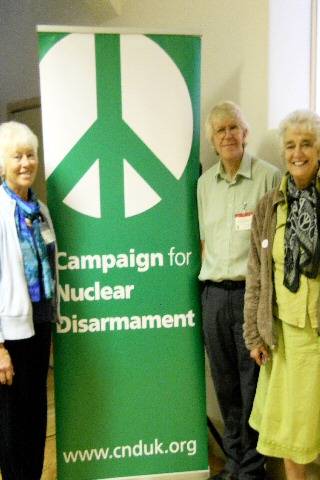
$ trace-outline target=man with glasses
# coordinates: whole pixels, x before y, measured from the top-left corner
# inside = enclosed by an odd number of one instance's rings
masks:
[[[198,183],[198,200],[200,235],[202,246],[202,265],[199,278],[204,284],[202,297],[203,309],[203,325],[205,342],[218,401],[224,422],[223,446],[227,457],[224,470],[219,474],[211,477],[216,480],[263,480],[265,475],[264,458],[256,451],[257,433],[251,429],[248,423],[256,388],[258,373],[256,365],[250,358],[243,339],[243,314],[246,267],[249,248],[251,222],[254,209],[262,196],[269,190],[273,189],[280,181],[280,173],[277,168],[250,155],[245,149],[248,132],[248,126],[239,107],[232,102],[227,101],[214,106],[209,115],[206,124],[207,137],[219,157],[219,161],[201,176]]]

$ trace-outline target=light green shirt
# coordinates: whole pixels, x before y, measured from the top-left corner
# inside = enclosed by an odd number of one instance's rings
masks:
[[[221,162],[217,163],[203,174],[198,181],[198,202],[200,237],[204,242],[204,248],[201,269],[199,279],[203,281],[210,280],[218,282],[224,280],[241,280],[245,279],[250,236],[250,221],[254,210],[261,197],[268,191],[274,188],[279,184],[281,176],[280,171],[272,165],[244,153],[238,172],[232,181],[228,179]]]
[[[304,328],[308,317],[313,328],[317,328],[317,318],[319,306],[320,280],[319,274],[315,279],[307,278],[304,274],[300,275],[300,285],[299,290],[295,293],[292,292],[283,285],[284,273],[284,244],[285,228],[288,212],[287,202],[286,201],[279,204],[277,208],[277,221],[272,253],[273,259],[274,280],[276,296],[276,304],[274,308],[274,313],[276,317],[289,324],[297,327]],[[283,192],[286,199],[286,191],[287,177],[283,177],[280,188]]]

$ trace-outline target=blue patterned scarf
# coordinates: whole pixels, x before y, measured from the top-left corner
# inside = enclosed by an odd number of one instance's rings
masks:
[[[39,302],[43,296],[48,299],[52,298],[54,289],[53,284],[52,274],[49,262],[47,248],[41,234],[40,225],[41,220],[40,211],[40,207],[34,192],[30,190],[30,197],[28,201],[24,200],[7,186],[5,181],[3,187],[7,194],[16,201],[15,216],[15,221],[19,240],[23,258],[24,270],[30,297],[32,302]],[[30,226],[27,225],[26,219],[28,219]]]

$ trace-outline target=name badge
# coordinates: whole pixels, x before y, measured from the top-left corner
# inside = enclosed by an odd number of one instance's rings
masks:
[[[235,230],[238,231],[250,230],[253,216],[253,212],[247,211],[243,211],[245,212],[240,212],[235,214]]]
[[[52,231],[51,231],[47,222],[41,222],[40,225],[40,229],[41,235],[43,239],[45,244],[48,245],[54,242],[54,236]]]

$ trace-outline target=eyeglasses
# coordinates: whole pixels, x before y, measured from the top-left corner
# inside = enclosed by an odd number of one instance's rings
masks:
[[[217,129],[214,129],[214,134],[220,137],[222,137],[226,135],[228,131],[231,134],[236,134],[239,132],[240,128],[240,126],[238,125],[230,125],[232,126],[225,127],[221,127]]]

